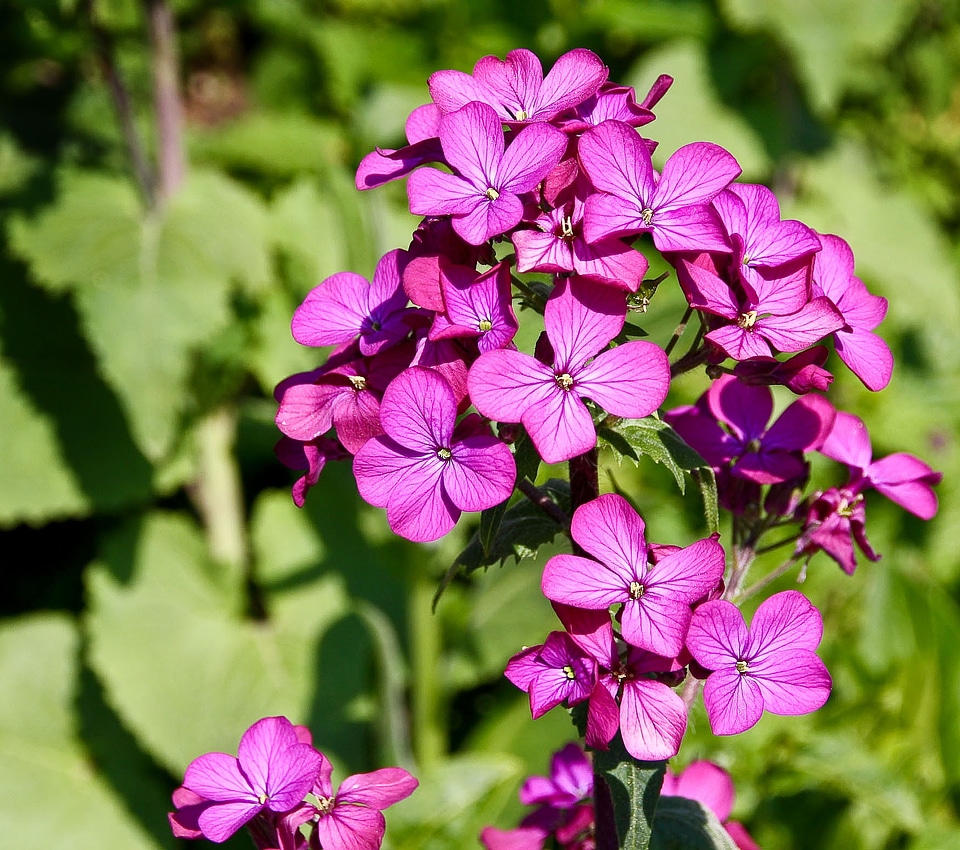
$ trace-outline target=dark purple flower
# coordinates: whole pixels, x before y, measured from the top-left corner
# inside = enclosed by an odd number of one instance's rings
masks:
[[[360,494],[369,504],[386,508],[388,521],[395,533],[418,542],[435,540],[451,530],[463,510],[480,511],[498,504],[511,497],[517,470],[510,449],[490,433],[460,437],[455,431],[457,400],[448,382],[434,370],[412,366],[395,379],[385,391],[380,409],[381,421],[385,434],[367,442],[354,458],[354,472]]]
[[[559,161],[567,145],[566,135],[547,124],[532,124],[517,134],[506,149],[501,122],[492,108],[484,103],[470,102],[456,112],[442,116],[440,127],[440,139],[446,159],[455,173],[451,174],[427,167],[410,174],[407,186],[411,213],[428,216],[451,215],[454,230],[469,243],[478,245],[513,228],[523,218],[523,203],[518,196],[535,188]]]
[[[571,743],[552,755],[549,777],[531,776],[524,783],[520,791],[520,801],[525,805],[547,805],[554,808],[569,809],[593,794],[593,771],[591,763],[581,748],[575,743]]]
[[[799,591],[785,591],[772,596],[759,605],[749,631],[740,610],[730,602],[720,600],[703,603],[694,612],[687,637],[687,647],[698,664],[710,671],[704,686],[704,700],[712,731],[718,735],[737,734],[755,726],[764,710],[783,715],[805,714],[820,708],[829,696],[832,684],[824,663],[814,654],[822,635],[822,620],[818,610]]]

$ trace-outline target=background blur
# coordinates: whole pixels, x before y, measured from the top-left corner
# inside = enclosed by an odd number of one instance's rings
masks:
[[[307,724],[342,776],[395,762],[416,769],[423,787],[387,816],[392,848],[471,848],[482,825],[512,826],[520,811],[515,792],[526,773],[546,771],[549,753],[574,736],[562,709],[532,723],[525,698],[501,677],[504,661],[524,644],[540,643],[556,622],[539,592],[539,567],[528,559],[457,581],[429,613],[438,578],[465,542],[468,522],[439,544],[415,547],[391,537],[381,513],[359,502],[348,465],[329,466],[302,512],[290,503],[291,474],[275,460],[272,388],[283,377],[320,361],[289,338],[289,315],[313,284],[339,270],[370,274],[383,251],[407,244],[412,227],[402,182],[364,195],[352,188],[355,165],[369,149],[399,146],[407,112],[428,99],[425,80],[437,68],[471,69],[477,58],[523,46],[537,51],[546,66],[571,47],[590,47],[642,95],[661,72],[677,79],[647,131],[667,153],[692,140],[715,140],[739,158],[746,179],[774,186],[788,215],[851,242],[859,275],[891,304],[882,332],[898,358],[891,387],[872,396],[834,358],[831,400],[867,421],[877,455],[909,450],[944,472],[939,516],[927,525],[870,494],[867,533],[884,558],[848,578],[824,555],[813,560],[804,590],[826,615],[823,654],[836,682],[828,707],[802,719],[765,716],[753,731],[717,740],[698,713],[677,763],[710,756],[731,770],[738,788],[737,815],[765,848],[960,848],[960,295],[960,3],[954,0],[245,0],[175,2],[189,177],[163,207],[146,210],[108,83],[120,76],[129,96],[131,123],[152,162],[157,145],[151,74],[157,62],[137,0],[2,0],[0,7],[0,834],[10,848],[174,848],[165,819],[170,793],[191,758],[212,750],[233,751],[244,728],[261,716],[280,713]],[[628,487],[644,510],[651,540],[685,545],[704,532],[695,491],[684,501],[668,473],[648,460],[635,470],[606,459],[602,486]],[[676,289],[658,294],[644,325],[662,345],[679,317]],[[670,403],[695,398],[705,379],[696,375],[678,382]],[[826,462],[816,469],[823,487],[842,479],[841,471]]]

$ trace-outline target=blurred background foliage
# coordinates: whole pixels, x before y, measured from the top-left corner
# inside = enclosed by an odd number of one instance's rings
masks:
[[[484,824],[510,826],[520,814],[515,790],[526,773],[546,771],[549,752],[573,736],[561,709],[533,724],[524,697],[501,677],[504,661],[524,644],[539,643],[556,622],[539,592],[539,567],[529,559],[456,581],[430,614],[437,581],[466,540],[466,526],[434,546],[414,546],[391,537],[381,513],[359,501],[347,466],[329,467],[302,512],[289,501],[290,474],[274,459],[273,385],[319,360],[289,338],[289,315],[312,285],[339,269],[369,275],[382,252],[407,244],[413,226],[401,184],[363,195],[353,188],[353,169],[368,150],[401,145],[405,115],[428,97],[424,81],[439,68],[470,70],[480,56],[528,46],[549,63],[573,46],[591,47],[611,66],[611,78],[645,91],[660,72],[677,78],[648,131],[666,154],[690,140],[716,140],[738,156],[746,178],[774,186],[787,213],[853,244],[861,277],[891,304],[882,330],[898,361],[889,390],[872,396],[839,366],[830,398],[867,420],[877,455],[910,450],[945,472],[937,520],[924,525],[880,498],[868,500],[869,535],[884,559],[847,578],[823,555],[810,564],[805,590],[826,615],[825,657],[836,684],[827,708],[803,719],[767,717],[745,735],[716,740],[698,712],[677,762],[709,756],[730,769],[738,786],[737,815],[765,848],[948,850],[960,846],[960,370],[960,2],[956,0],[331,0],[176,0],[188,177],[167,203],[149,208],[137,183],[108,82],[113,65],[129,90],[132,122],[152,161],[157,147],[145,9],[137,0],[5,0],[0,3],[0,434],[0,833],[11,847],[173,848],[164,814],[186,763],[203,751],[234,751],[241,732],[259,716],[282,713],[308,726],[341,775],[396,762],[417,770],[423,787],[388,816],[390,848],[469,848]],[[682,499],[668,472],[646,459],[636,470],[604,458],[603,487],[624,486],[643,508],[652,540],[686,544],[704,531],[693,489]],[[678,318],[679,296],[664,286],[645,318],[652,339],[664,344]],[[704,387],[703,375],[678,380],[671,400],[687,403]],[[822,486],[839,481],[840,471],[825,462],[815,469]]]

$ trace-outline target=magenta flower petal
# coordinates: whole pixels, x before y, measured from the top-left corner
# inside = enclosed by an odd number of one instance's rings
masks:
[[[638,214],[653,197],[656,187],[652,162],[649,151],[636,131],[626,123],[611,120],[603,122],[582,135],[578,147],[578,156],[594,187],[601,192],[621,198],[632,198]],[[587,235],[588,241],[596,241]]]
[[[883,339],[868,330],[854,328],[849,331],[841,329],[835,333],[834,341],[837,354],[853,373],[859,377],[867,388],[875,392],[883,389],[888,385],[891,378],[894,364],[892,354],[889,347]]]
[[[275,419],[277,426],[284,435],[303,442],[312,440],[328,431],[333,423],[333,412],[335,404],[345,389],[338,386],[310,384],[294,384],[285,390]]]
[[[443,485],[451,501],[463,511],[480,511],[501,503],[510,497],[513,491],[516,475],[516,468],[512,453],[506,444],[491,435],[467,437],[451,446],[452,462],[447,464],[444,469]]]
[[[648,553],[645,537],[645,524],[642,518],[621,495],[613,494],[603,494],[579,507],[574,514],[571,524],[571,535],[584,550],[603,564],[608,565],[620,576],[629,577],[628,581],[636,576],[637,565],[641,565],[641,572],[645,569]],[[579,607],[595,607],[591,605]]]
[[[879,460],[870,465],[867,477],[875,489],[894,502],[922,519],[928,520],[937,514],[938,500],[931,487],[942,480],[942,474],[933,470],[926,463],[911,455],[903,453],[894,453]]]
[[[812,712],[823,706],[829,697],[832,683],[824,664],[812,651],[796,650],[789,654],[771,655],[768,660],[755,659],[750,666],[751,678],[758,686],[762,696],[763,708],[775,714],[792,716]]]
[[[741,613],[735,606],[717,601],[703,603],[698,607],[687,636],[687,645],[697,662],[709,670],[720,670],[731,657],[741,658],[748,649],[749,633]]]
[[[714,813],[721,822],[728,820],[732,812],[735,794],[733,783],[729,774],[722,768],[712,762],[701,760],[693,762],[678,776],[673,776],[668,772],[664,779],[664,784],[660,794],[668,796],[680,796],[699,801]]]
[[[656,192],[656,208],[666,210],[708,203],[737,177],[742,172],[736,159],[727,151],[718,145],[706,142],[695,142],[679,148],[665,163]]]
[[[658,409],[665,399],[669,390],[670,368],[667,356],[658,345],[642,341],[631,341],[601,353],[578,374],[576,386],[579,394],[588,397],[609,413],[630,418],[643,418]]]
[[[754,679],[739,675],[736,670],[725,669],[711,674],[704,684],[703,697],[712,731],[716,735],[725,735],[738,734],[754,726],[762,716],[763,706],[763,699],[759,685]]]
[[[217,802],[242,800],[256,803],[259,809],[261,805],[257,794],[240,770],[237,759],[224,753],[208,753],[193,760],[185,772],[184,787],[206,799]]]
[[[198,817],[198,823],[201,831],[207,839],[216,843],[221,843],[227,840],[254,817],[264,807],[258,801],[254,803],[244,802],[222,802],[203,810]]]
[[[272,811],[285,811],[300,803],[313,784],[320,764],[320,756],[311,746],[299,743],[292,724],[286,717],[267,717],[257,722],[244,733],[238,748],[238,762],[251,785],[265,796],[264,804]]]
[[[494,199],[479,199],[475,206],[463,214],[454,217],[452,223],[454,231],[466,241],[474,245],[479,245],[496,235],[506,232],[519,223],[523,215],[523,205],[516,195],[502,193]]]
[[[333,275],[314,288],[295,312],[291,324],[292,333],[297,342],[311,346],[324,346],[352,340],[359,332],[362,319],[366,315],[369,284],[363,276],[350,272],[342,272]]]
[[[602,682],[598,682],[590,696],[585,741],[588,746],[594,749],[607,749],[609,743],[616,733],[620,725],[620,709],[614,697]]]
[[[809,394],[791,404],[766,432],[762,439],[763,450],[811,451],[820,447],[833,427],[836,412],[832,405],[823,397]]]
[[[471,367],[468,377],[468,387],[471,400],[483,415],[498,421],[516,422],[527,407],[544,405],[554,393],[556,386],[553,370],[529,355],[513,350],[498,350],[484,354]]]
[[[456,399],[448,383],[434,371],[420,366],[407,370],[387,387],[380,406],[381,421],[386,434],[405,447],[425,452],[434,452],[441,447],[449,447],[457,408]]]
[[[567,146],[566,136],[560,131],[548,124],[534,124],[523,129],[513,140],[504,153],[500,162],[497,175],[501,191],[519,194],[529,191],[539,184],[559,162]]]
[[[657,210],[654,220],[656,225],[651,231],[655,246],[660,252],[677,251],[702,251],[729,252],[730,248],[728,241],[724,236],[718,219],[712,208],[706,205],[699,205],[675,209]]]
[[[675,657],[681,652],[691,615],[689,604],[681,601],[674,595],[645,591],[641,599],[628,599],[624,603],[621,615],[623,639],[632,646],[666,657]]]
[[[779,351],[788,352],[798,351],[815,343],[844,326],[843,317],[828,298],[814,298],[796,313],[784,316],[773,315],[760,318],[754,328],[760,333]]]
[[[626,308],[625,293],[612,288],[593,286],[576,278],[559,280],[547,302],[544,315],[544,324],[555,354],[555,366],[565,372],[580,370],[586,360],[597,355],[622,330]]]
[[[682,699],[676,692],[661,682],[651,680],[635,679],[624,683],[620,712],[620,729],[625,748],[635,758],[648,761],[668,759],[677,754],[686,727],[687,711]]]
[[[521,420],[545,463],[558,463],[589,451],[596,445],[596,433],[592,418],[588,409],[575,393],[556,388],[544,397],[541,406],[529,406],[524,413]]]
[[[629,587],[633,570],[624,575],[616,570],[594,561],[574,555],[561,554],[553,557],[545,565],[542,580],[542,591],[548,599],[575,607],[606,610],[612,605],[623,601],[626,595],[625,587]]]
[[[832,459],[846,464],[862,473],[870,466],[872,455],[872,448],[869,434],[862,420],[854,415],[839,410],[835,417],[833,428],[819,450],[823,454]]]
[[[403,447],[388,437],[380,437],[367,442],[354,458],[353,470],[356,478],[359,494],[366,502],[377,507],[386,507],[392,495],[402,488],[411,465],[418,463],[424,457],[421,452]]]
[[[390,767],[363,774],[348,776],[341,784],[336,796],[337,803],[361,804],[380,811],[410,796],[420,783],[408,771],[397,767]]]
[[[774,654],[788,655],[795,650],[815,651],[822,637],[823,627],[821,614],[804,595],[797,591],[785,591],[768,598],[757,609],[750,628],[751,646],[762,647],[762,652],[754,656],[758,660]]]
[[[461,511],[452,501],[443,486],[444,467],[435,463],[436,457],[427,457],[413,465],[407,466],[407,473],[401,485],[391,496],[386,506],[388,523],[395,533],[415,542],[425,542],[437,539],[450,531],[461,515]]]
[[[771,391],[766,387],[748,385],[730,376],[722,376],[712,384],[706,396],[710,411],[717,420],[729,426],[734,435],[744,443],[757,439],[764,433],[773,411],[773,399]]]
[[[315,835],[322,847],[336,848],[336,850],[379,850],[385,833],[386,823],[382,813],[366,806],[354,805],[337,805],[330,813],[320,817],[315,826]]]
[[[410,212],[419,215],[465,215],[474,211],[484,200],[471,183],[456,175],[425,167],[414,171],[408,179],[407,188]]]

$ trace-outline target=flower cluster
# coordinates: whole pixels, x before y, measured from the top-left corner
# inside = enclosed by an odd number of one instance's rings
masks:
[[[223,753],[209,753],[196,758],[187,768],[182,786],[173,793],[174,812],[168,815],[173,834],[181,838],[204,838],[220,844],[245,826],[260,850],[300,850],[343,847],[355,850],[379,850],[387,826],[381,811],[412,794],[419,782],[402,768],[387,768],[346,778],[335,794],[331,784],[332,766],[323,754],[313,748],[309,729],[293,725],[286,717],[269,717],[259,720],[245,732],[239,744],[237,758]]]

